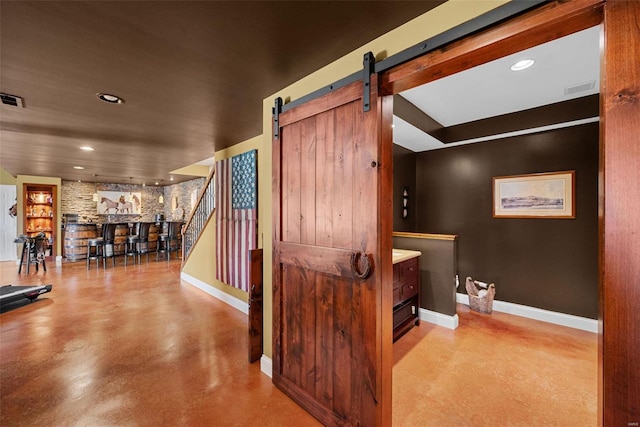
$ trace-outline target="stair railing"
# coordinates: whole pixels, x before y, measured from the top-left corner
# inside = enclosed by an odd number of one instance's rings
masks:
[[[197,243],[202,232],[210,220],[215,209],[215,193],[214,188],[215,182],[213,179],[215,172],[215,167],[213,167],[210,172],[201,190],[195,206],[182,230],[182,254],[183,266],[188,258],[193,248]]]

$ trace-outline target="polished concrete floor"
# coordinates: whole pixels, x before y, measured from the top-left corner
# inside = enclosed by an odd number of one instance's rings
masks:
[[[30,304],[3,309],[0,319],[0,426],[313,426],[319,423],[271,385],[270,379],[260,371],[259,363],[247,364],[247,316],[180,280],[180,261],[175,260],[123,267],[121,258],[115,268],[86,270],[84,263],[69,263],[56,267],[49,264],[49,271],[18,275],[15,262],[0,262],[0,285],[53,283],[53,291]],[[460,306],[460,327],[454,331],[423,323],[394,344],[394,425],[401,426],[583,426],[596,425],[597,373],[597,335],[502,314],[480,315]]]
[[[457,304],[460,326],[454,331],[423,322],[394,344],[393,403],[394,426],[593,426],[597,426],[597,334],[582,331],[497,312],[487,315],[473,312],[465,305]]]

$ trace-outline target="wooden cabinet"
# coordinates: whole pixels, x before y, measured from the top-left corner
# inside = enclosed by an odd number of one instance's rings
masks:
[[[393,340],[394,342],[410,329],[419,324],[420,285],[419,276],[418,257],[413,258],[393,264]]]
[[[23,234],[27,235],[31,237],[36,235],[41,232],[45,234],[48,240],[49,248],[47,252],[47,256],[55,256],[56,222],[56,206],[57,186],[53,185],[35,184],[24,184],[24,189],[23,193],[25,198],[23,205],[24,209]]]

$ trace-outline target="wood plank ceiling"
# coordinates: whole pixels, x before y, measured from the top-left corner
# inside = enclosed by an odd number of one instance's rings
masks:
[[[169,172],[211,157],[214,152],[262,133],[262,99],[390,30],[439,5],[444,1],[319,2],[239,1],[165,2],[22,1],[0,3],[1,45],[0,91],[24,98],[24,109],[0,105],[0,166],[11,174],[54,176],[69,180],[85,180],[116,183],[168,182]],[[110,105],[95,98],[98,92],[113,93],[126,99],[124,104]],[[78,148],[85,144],[96,150],[85,153]],[[175,175],[175,182],[191,178]],[[83,166],[85,170],[75,170],[73,166]]]

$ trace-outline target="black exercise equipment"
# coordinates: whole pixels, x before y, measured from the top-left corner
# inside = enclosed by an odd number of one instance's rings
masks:
[[[48,284],[46,285],[19,286],[7,285],[0,287],[0,305],[8,304],[25,298],[32,301],[42,294],[50,292],[52,289],[52,284]]]

